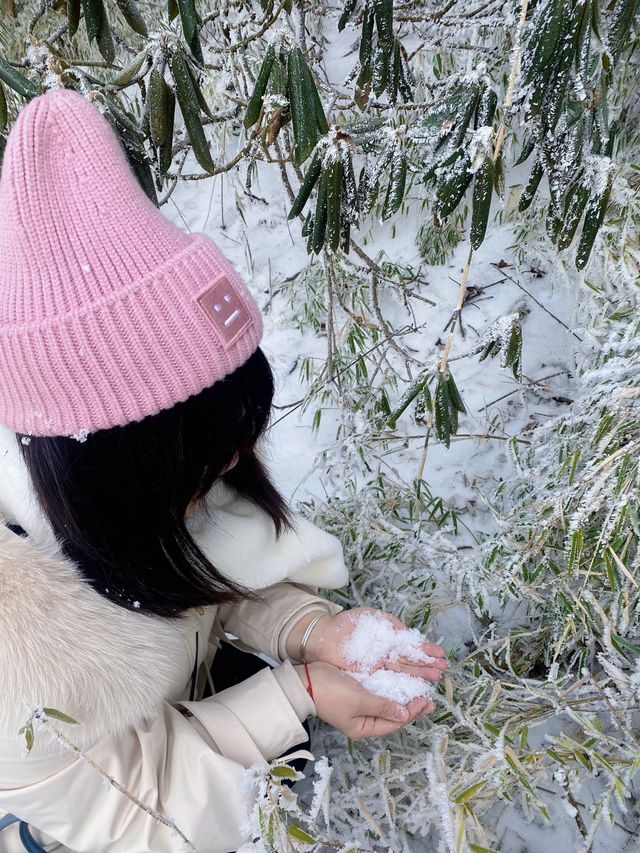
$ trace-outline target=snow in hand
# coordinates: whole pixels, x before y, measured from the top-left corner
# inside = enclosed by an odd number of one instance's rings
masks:
[[[432,698],[434,694],[434,688],[430,682],[408,674],[386,669],[380,669],[372,673],[353,672],[349,673],[371,693],[387,698],[406,705],[414,699],[419,697]]]
[[[434,688],[429,681],[407,674],[383,668],[370,672],[380,662],[395,662],[402,658],[418,662],[432,663],[435,659],[425,654],[422,648],[424,637],[415,629],[398,629],[380,613],[361,613],[353,616],[357,623],[355,629],[344,645],[344,654],[354,666],[354,671],[350,674],[372,693],[405,704],[418,697],[434,697]]]

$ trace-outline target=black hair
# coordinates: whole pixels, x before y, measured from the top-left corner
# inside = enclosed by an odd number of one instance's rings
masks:
[[[71,437],[32,437],[25,443],[18,439],[38,499],[64,552],[98,593],[123,607],[161,616],[178,616],[193,607],[210,605],[252,596],[251,592],[222,575],[197,546],[184,521],[189,503],[202,499],[221,475],[224,482],[263,509],[272,519],[278,537],[291,523],[289,510],[260,459],[256,446],[268,423],[274,392],[273,373],[260,348],[241,366],[220,381],[171,408],[137,422],[90,433],[84,442]],[[220,474],[238,453],[238,463],[226,473]]]

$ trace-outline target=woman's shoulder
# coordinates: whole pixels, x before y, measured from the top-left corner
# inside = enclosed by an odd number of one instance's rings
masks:
[[[170,686],[176,659],[184,652],[183,639],[168,620],[145,616],[119,607],[97,593],[82,577],[76,567],[51,545],[36,544],[22,531],[0,519],[0,671],[3,687],[0,697],[0,725],[5,734],[17,731],[27,714],[26,707],[53,707],[77,719],[82,725],[74,730],[86,744],[109,732],[117,732],[136,724],[158,711]]]

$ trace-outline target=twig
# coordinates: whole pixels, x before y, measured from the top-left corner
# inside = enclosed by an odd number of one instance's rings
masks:
[[[388,342],[388,338],[386,337],[379,341],[369,349],[362,353],[344,367],[331,376],[324,380],[317,390],[327,385],[342,374],[350,369],[364,357],[370,354],[383,345]],[[290,407],[290,410],[275,421],[270,423],[268,429],[272,428],[299,408],[304,404],[306,397],[291,404],[287,404],[286,408]],[[389,337],[396,337],[402,335],[413,333],[419,330],[421,326],[417,328],[410,328],[399,330],[390,334]],[[280,407],[285,409],[285,406]]]
[[[161,814],[155,809],[140,800],[92,759],[81,749],[69,739],[55,726],[51,722],[41,710],[34,710],[31,717],[36,720],[67,750],[87,764],[108,782],[110,786],[117,790],[125,796],[136,806],[155,820],[168,828],[180,838],[185,845],[185,849],[191,853],[197,853],[196,848],[174,822]]]
[[[576,333],[563,321],[552,312],[532,294],[518,281],[507,273],[495,263],[492,263],[493,266],[500,270],[501,274],[517,286],[534,302],[544,311],[564,328],[572,334],[578,341],[582,342],[584,340]]]
[[[506,398],[519,391],[524,387],[528,387],[532,385],[538,385],[547,380],[563,374],[567,374],[569,371],[565,369],[549,375],[538,380],[530,380],[526,383],[520,385],[511,391],[494,400],[477,410],[479,412],[485,410],[496,403],[501,401]]]
[[[215,167],[214,171],[201,173],[179,174],[168,172],[164,174],[168,179],[195,180],[203,180],[222,173],[227,172],[234,168],[245,156],[251,148],[256,137],[256,131],[249,138],[245,144],[229,162],[223,165]]]

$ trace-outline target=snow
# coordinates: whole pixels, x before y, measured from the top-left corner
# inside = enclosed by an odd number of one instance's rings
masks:
[[[425,680],[408,674],[382,668],[372,673],[366,672],[355,672],[349,673],[370,692],[406,705],[414,699],[420,697],[433,698],[435,692],[432,684]]]
[[[372,693],[405,704],[418,697],[433,697],[434,689],[430,682],[412,675],[381,667],[372,673],[372,669],[382,662],[392,663],[404,658],[412,661],[428,663],[435,662],[435,658],[428,655],[421,648],[426,639],[415,629],[399,629],[380,613],[365,612],[352,616],[355,623],[355,629],[345,642],[342,649],[345,656],[355,668],[350,674]]]
[[[415,629],[398,630],[389,620],[379,613],[366,612],[353,617],[356,627],[343,646],[344,655],[361,671],[369,670],[382,661],[393,662],[402,658],[431,664],[436,661],[421,649],[426,639]]]

